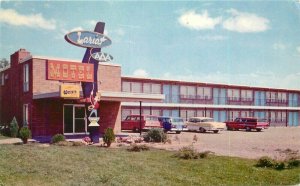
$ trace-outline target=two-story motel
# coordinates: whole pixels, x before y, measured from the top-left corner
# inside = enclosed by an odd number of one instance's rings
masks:
[[[267,119],[272,126],[300,126],[300,90],[296,90],[243,86],[182,81],[121,76],[121,65],[109,63],[101,63],[98,68],[98,89],[101,93],[100,111],[100,130],[101,134],[109,126],[117,133],[121,131],[121,120],[130,114],[140,114],[140,103],[142,103],[142,114],[173,116],[179,116],[185,119],[194,116],[204,116],[211,117],[218,121],[232,120],[237,117],[257,117]],[[19,125],[27,124],[32,131],[33,136],[51,136],[58,133],[69,135],[88,134],[88,126],[86,114],[86,101],[82,96],[80,84],[80,79],[84,78],[88,80],[91,76],[92,70],[85,66],[81,66],[82,62],[78,61],[48,57],[33,56],[23,48],[11,55],[11,65],[4,69],[0,70],[0,123],[9,123],[15,115]],[[74,81],[59,79],[64,77],[75,78]],[[75,97],[67,95],[73,93],[79,94]],[[56,66],[61,64],[61,70]],[[58,77],[51,78],[53,74]],[[54,69],[50,65],[56,65]]]

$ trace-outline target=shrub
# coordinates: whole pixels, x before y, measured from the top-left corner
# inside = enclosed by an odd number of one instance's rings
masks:
[[[262,157],[258,160],[258,161],[256,165],[258,167],[273,167],[274,165],[274,161],[270,158],[266,156]]]
[[[24,144],[26,144],[28,139],[31,138],[31,132],[29,128],[27,127],[22,127],[19,132],[19,136],[22,140]]]
[[[166,142],[167,138],[167,136],[164,132],[163,129],[158,128],[155,128],[151,129],[146,133],[144,137],[144,141],[149,142]]]
[[[290,168],[299,167],[300,165],[300,160],[295,158],[290,158],[292,159],[289,159],[287,163],[288,163],[287,167]]]
[[[175,157],[177,157],[181,159],[198,159],[199,157],[199,153],[197,153],[195,149],[191,146],[187,146],[189,147],[183,147],[180,149],[179,150],[175,155]]]
[[[203,151],[205,152],[200,152],[199,155],[200,158],[204,158],[208,157],[208,155],[212,152],[208,151]]]
[[[5,124],[1,126],[0,133],[1,135],[10,137],[11,136],[10,133],[10,126]]]
[[[51,143],[57,143],[63,141],[65,141],[65,136],[61,134],[57,134],[53,136],[51,140]]]
[[[282,170],[286,167],[285,166],[284,162],[278,162],[274,163],[274,168],[277,170]]]
[[[138,145],[134,144],[130,146],[127,150],[133,152],[135,152],[146,151],[150,149],[147,145],[143,144],[144,145]]]
[[[10,136],[13,137],[17,137],[18,132],[19,128],[18,123],[15,117],[14,117],[10,124]]]
[[[108,146],[106,147],[110,147],[111,143],[115,140],[115,135],[112,128],[107,128],[103,137],[103,139],[104,143]]]

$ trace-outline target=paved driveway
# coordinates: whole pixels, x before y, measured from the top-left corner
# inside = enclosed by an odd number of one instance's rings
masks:
[[[168,134],[168,137],[173,140],[171,144],[154,144],[155,147],[172,150],[177,150],[184,146],[193,145],[199,151],[204,151],[208,150],[214,152],[219,155],[234,156],[250,158],[258,158],[262,156],[269,156],[274,158],[283,159],[285,158],[287,154],[294,153],[300,154],[300,127],[273,127],[259,132],[254,131],[252,132],[241,131],[222,131],[218,134],[208,133],[184,132],[180,134]],[[193,140],[195,137],[197,141]]]

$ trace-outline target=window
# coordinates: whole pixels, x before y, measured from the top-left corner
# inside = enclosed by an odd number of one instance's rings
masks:
[[[24,73],[23,80],[23,90],[24,92],[28,92],[29,90],[29,64],[25,64],[23,67],[23,75]]]
[[[196,87],[192,86],[181,86],[180,89],[180,93],[183,98],[195,99],[196,97]]]
[[[283,102],[281,103],[286,103],[287,99],[287,93],[282,92],[278,92],[278,101]]]
[[[211,99],[211,88],[207,87],[197,87],[197,98],[202,99]]]
[[[24,104],[23,107],[23,126],[28,126],[29,122],[28,121],[28,104]]]
[[[141,93],[142,91],[142,84],[137,82],[133,82],[131,83],[132,87],[132,92],[135,93]]]
[[[0,79],[2,87],[3,85],[4,87],[5,81],[5,77],[4,73],[1,73]]]
[[[122,82],[122,91],[125,92],[130,92],[130,82]]]
[[[241,90],[241,100],[244,101],[252,101],[252,96],[253,98],[252,94],[253,96],[253,91],[251,90]]]
[[[143,86],[143,93],[151,93],[151,84],[149,83],[144,83]]]
[[[270,103],[271,102],[276,102],[276,92],[268,92],[266,93],[267,99]]]
[[[237,89],[228,89],[227,91],[228,95],[228,99],[230,100],[237,101],[240,99],[240,91]]]

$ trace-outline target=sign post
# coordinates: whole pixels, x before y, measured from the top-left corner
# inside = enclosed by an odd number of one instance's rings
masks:
[[[105,22],[98,22],[95,27],[94,32],[90,31],[74,31],[69,33],[65,35],[65,40],[71,44],[77,46],[86,48],[86,51],[82,61],[83,64],[93,64],[93,81],[90,82],[86,81],[81,83],[84,97],[85,98],[90,100],[90,105],[86,103],[86,110],[90,111],[88,119],[90,123],[89,126],[90,137],[93,143],[99,143],[99,126],[98,122],[101,118],[98,116],[99,104],[101,95],[98,91],[98,62],[108,62],[112,61],[113,57],[106,53],[101,53],[101,48],[111,45],[112,41],[108,37],[103,34],[104,32]]]

